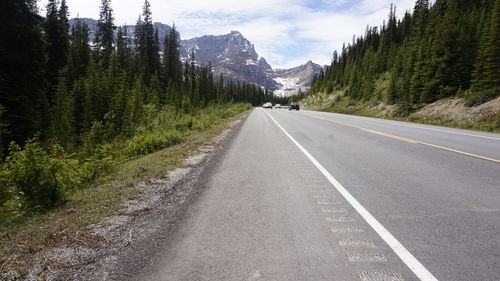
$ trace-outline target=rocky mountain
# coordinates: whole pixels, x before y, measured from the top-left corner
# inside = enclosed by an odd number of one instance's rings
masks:
[[[274,70],[263,57],[259,56],[255,50],[254,45],[238,31],[233,31],[228,34],[216,36],[210,35],[203,36],[181,41],[181,47],[180,52],[182,61],[191,60],[191,55],[194,51],[195,60],[198,65],[211,63],[214,73],[214,78],[218,79],[221,74],[225,81],[230,80],[244,82],[250,82],[273,91],[278,95],[283,96],[289,96],[298,92],[299,90],[306,91],[310,88],[313,77],[321,70],[322,67],[310,61],[303,65],[289,69],[278,69]],[[172,27],[155,21],[154,26],[158,29],[161,47],[163,49],[164,38],[170,31]],[[97,21],[89,18],[80,18],[89,28],[89,39],[93,41],[97,27]],[[127,31],[130,38],[133,39],[135,25],[127,25]],[[73,25],[76,19],[72,19],[69,23]]]
[[[214,71],[214,77],[218,78],[221,74],[226,80],[231,79],[237,81],[254,83],[271,90],[276,90],[279,86],[275,80],[275,72],[265,59],[259,56],[254,49],[254,45],[249,42],[240,32],[234,31],[225,35],[215,36],[209,35],[181,41],[181,49],[180,53],[183,60],[187,60],[191,59],[191,53],[194,51],[195,61],[200,64],[206,64],[211,63]]]
[[[321,71],[322,67],[320,65],[316,64],[309,60],[306,64],[296,67],[288,69],[275,69],[276,76],[275,80],[281,86],[274,93],[281,96],[288,96],[292,95],[296,93],[300,90],[304,92],[308,91],[310,89],[314,76]]]

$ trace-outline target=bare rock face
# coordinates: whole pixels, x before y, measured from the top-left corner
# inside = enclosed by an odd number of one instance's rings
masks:
[[[183,61],[187,60],[191,60],[191,53],[194,52],[195,60],[197,64],[206,64],[211,63],[214,71],[214,77],[217,79],[221,74],[225,80],[232,79],[233,81],[248,82],[253,83],[271,90],[277,89],[278,85],[274,79],[275,74],[272,68],[265,60],[257,54],[252,43],[247,40],[240,32],[234,31],[226,35],[216,36],[209,35],[181,41],[181,57]]]

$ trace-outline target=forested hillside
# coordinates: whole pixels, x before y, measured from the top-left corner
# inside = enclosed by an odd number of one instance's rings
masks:
[[[248,108],[250,103],[255,105],[274,100],[273,93],[252,84],[242,84],[213,77],[211,65],[195,65],[195,57],[183,64],[179,56],[179,35],[174,27],[165,39],[164,49],[160,50],[158,31],[154,28],[150,3],[146,0],[134,31],[135,43],[130,41],[126,27],[115,26],[113,10],[109,0],[102,0],[95,39],[90,43],[88,28],[82,21],[77,21],[69,31],[67,1],[49,0],[45,17],[39,15],[35,0],[5,0],[0,5],[0,215],[3,210],[33,211],[53,206],[64,193],[91,181],[113,163],[125,158],[152,152],[178,143],[193,132],[202,130]]]
[[[367,27],[365,35],[353,38],[353,42],[343,47],[340,53],[335,51],[330,67],[316,77],[310,93],[344,91],[352,100],[381,100],[388,104],[398,104],[398,114],[405,115],[412,111],[417,104],[429,103],[442,98],[458,95],[466,97],[466,104],[470,106],[481,103],[500,95],[500,0],[438,0],[431,6],[429,0],[417,0],[413,12],[407,12],[402,19],[397,19],[395,14],[396,8],[391,5],[388,21],[380,27]]]

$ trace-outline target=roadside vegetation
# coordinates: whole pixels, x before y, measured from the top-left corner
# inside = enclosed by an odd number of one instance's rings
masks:
[[[81,228],[115,212],[123,201],[137,193],[135,182],[175,167],[199,145],[222,130],[228,120],[245,112],[253,106],[273,99],[272,93],[255,85],[214,79],[210,65],[197,65],[193,53],[187,61],[181,62],[179,54],[179,35],[174,26],[165,39],[165,48],[160,50],[158,31],[154,29],[150,4],[146,1],[134,35],[135,41],[131,42],[126,26],[116,28],[109,0],[102,0],[95,39],[90,42],[88,27],[79,19],[69,31],[67,1],[48,0],[46,17],[39,16],[35,0],[20,1],[9,0],[1,2],[0,17],[2,21],[0,54],[0,272],[18,252],[25,257],[38,249],[58,243],[76,233]]]
[[[54,167],[49,164],[56,162],[55,174],[66,176],[63,182],[51,181],[50,177],[45,178],[45,173],[39,173],[37,179],[57,184],[43,186],[49,190],[55,191],[60,197],[51,208],[34,211],[26,206],[15,206],[21,202],[14,199],[2,209],[2,227],[0,231],[0,276],[15,268],[17,277],[22,277],[33,256],[37,253],[52,247],[82,243],[96,248],[103,241],[104,237],[91,234],[86,227],[98,222],[122,209],[124,202],[133,199],[140,194],[139,184],[158,177],[162,178],[169,171],[182,166],[182,161],[197,151],[199,147],[210,141],[230,126],[228,122],[238,119],[250,109],[250,105],[236,104],[230,106],[215,108],[202,112],[195,118],[201,120],[194,130],[185,128],[181,138],[175,144],[145,155],[138,154],[137,157],[129,157],[136,154],[127,154],[126,144],[110,145],[107,156],[91,165],[87,160],[79,161],[76,157],[63,159],[59,153],[53,154],[51,150],[42,152],[41,144],[34,140],[27,143],[27,147],[19,153],[28,154],[37,151],[36,156],[44,164],[30,164],[24,161],[9,165],[11,173],[26,166],[34,165],[49,170]],[[80,171],[86,171],[89,166],[95,167],[100,164],[100,169],[93,179],[81,178]],[[16,184],[25,179],[22,174]],[[199,126],[205,122],[211,124],[207,126]],[[187,123],[179,122],[176,127],[180,125]],[[29,214],[23,212],[31,210]]]
[[[467,124],[457,120],[436,120],[440,117],[419,117],[413,114],[427,104],[446,98],[462,98],[463,105],[470,107],[481,105],[500,96],[500,14],[500,0],[465,1],[459,0],[437,0],[431,5],[429,0],[417,0],[412,13],[407,12],[402,19],[397,19],[395,15],[396,7],[391,7],[388,20],[379,27],[367,27],[366,34],[354,38],[352,43],[344,45],[340,53],[334,52],[331,65],[315,77],[312,87],[307,97],[318,100],[325,95],[338,97],[321,106],[326,110],[353,114],[374,115],[376,110],[372,105],[382,103],[392,107],[392,113],[386,117],[437,124],[455,126],[493,131],[498,129],[498,116],[475,121],[483,124]]]
[[[380,101],[375,100],[365,101],[359,101],[353,100],[346,96],[342,96],[342,92],[331,95],[319,95],[311,96],[303,100],[304,106],[308,109],[369,117],[411,122],[423,124],[442,126],[483,131],[500,133],[500,111],[488,111],[487,114],[477,114],[475,118],[469,118],[467,114],[462,112],[457,115],[463,116],[459,118],[447,115],[445,111],[438,111],[438,114],[430,114],[425,112],[425,109],[434,107],[431,105],[426,105],[422,104],[420,109],[414,111],[407,115],[399,115],[397,109],[397,105],[387,105]],[[452,99],[458,103],[463,103],[463,99]],[[447,99],[442,99],[443,104],[449,102]]]

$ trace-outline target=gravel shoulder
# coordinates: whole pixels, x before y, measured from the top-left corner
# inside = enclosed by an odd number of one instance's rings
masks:
[[[38,254],[35,264],[24,275],[26,280],[123,280],[132,275],[136,274],[148,265],[154,262],[161,250],[159,245],[164,245],[175,230],[179,222],[183,220],[187,209],[197,198],[204,189],[197,184],[217,161],[225,147],[230,143],[233,135],[237,132],[249,114],[231,123],[220,135],[199,148],[196,154],[184,160],[182,167],[139,183],[138,188],[140,192],[139,196],[124,203],[123,208],[114,215],[100,222],[89,226],[82,230],[80,234],[91,238],[84,241],[46,250]],[[14,275],[6,280],[18,280]]]

